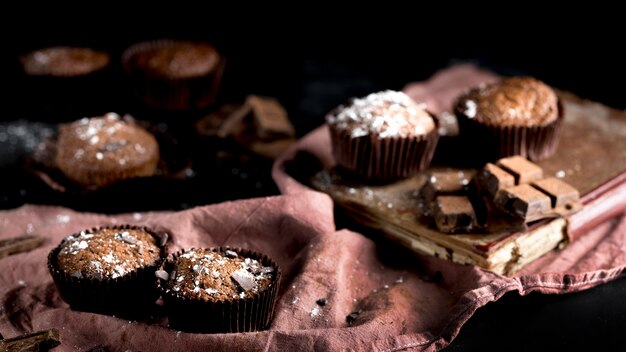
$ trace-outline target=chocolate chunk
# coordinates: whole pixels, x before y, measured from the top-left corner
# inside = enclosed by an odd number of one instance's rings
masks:
[[[498,191],[494,202],[499,208],[516,216],[528,222],[543,218],[545,214],[551,211],[551,202],[549,197],[540,191],[527,184],[516,186]]]
[[[468,198],[464,196],[437,196],[435,203],[435,222],[439,230],[443,232],[452,232],[456,230],[471,228],[475,220],[475,215],[473,207]]]
[[[245,269],[239,269],[232,273],[232,278],[244,291],[248,291],[256,287],[256,282],[254,276]]]
[[[471,178],[462,171],[444,171],[431,173],[429,179],[423,187],[421,193],[425,201],[432,202],[437,195],[448,195],[460,192],[469,184]]]
[[[246,102],[251,107],[256,125],[257,129],[257,136],[264,140],[269,140],[278,138],[291,137],[295,137],[295,130],[288,118],[287,113],[285,110],[276,99],[251,95],[247,97]]]
[[[517,185],[530,183],[531,182],[543,178],[543,170],[537,165],[529,161],[523,157],[519,155],[501,159],[497,163],[497,165],[514,176]]]
[[[167,242],[169,237],[168,233],[163,233],[160,239],[159,244],[162,248]]]
[[[579,199],[579,192],[572,186],[556,178],[553,177],[533,182],[533,186],[549,196],[551,200],[552,207],[562,207],[577,202]]]
[[[316,301],[316,304],[322,307],[326,305],[327,304],[327,300],[325,298],[321,298]]]
[[[169,279],[169,275],[166,271],[162,270],[156,270],[155,272],[155,276],[160,279],[164,280],[168,280]]]
[[[45,242],[45,238],[38,236],[31,235],[22,236],[16,237],[0,240],[0,258],[14,254],[30,251],[39,247]]]
[[[237,258],[238,256],[238,255],[235,251],[229,250],[225,250],[224,254],[226,257],[233,258]]]
[[[499,167],[491,163],[487,163],[478,175],[477,178],[482,188],[488,192],[492,197],[496,195],[497,191],[501,189],[510,187],[515,186],[515,180],[514,176],[505,171]]]
[[[59,331],[55,328],[45,330],[26,334],[11,338],[0,340],[0,351],[46,351],[55,347],[61,344]]]

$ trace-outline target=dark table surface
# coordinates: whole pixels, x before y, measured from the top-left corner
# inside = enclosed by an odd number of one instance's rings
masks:
[[[122,76],[116,77],[109,95],[87,110],[68,110],[57,113],[44,113],[33,101],[19,71],[17,56],[38,47],[63,44],[93,46],[109,50],[116,59],[125,47],[139,40],[160,37],[180,37],[213,41],[228,55],[228,63],[218,103],[241,101],[248,94],[276,96],[287,109],[300,137],[320,125],[326,112],[346,99],[383,89],[401,89],[406,83],[424,79],[438,69],[459,61],[472,61],[503,74],[527,74],[535,76],[554,86],[620,109],[626,108],[626,95],[623,90],[624,63],[609,52],[602,56],[582,55],[563,49],[550,51],[543,55],[522,55],[514,48],[496,48],[486,45],[456,42],[454,38],[446,38],[456,45],[443,45],[432,42],[419,43],[427,52],[407,47],[413,36],[375,38],[356,36],[349,30],[336,35],[305,35],[297,45],[282,31],[260,31],[254,35],[222,34],[200,26],[163,30],[148,26],[123,33],[111,34],[102,30],[78,33],[67,28],[45,34],[31,35],[9,43],[1,65],[6,87],[14,87],[6,97],[5,112],[0,118],[0,209],[15,208],[25,203],[56,204],[80,210],[111,213],[157,210],[175,210],[230,200],[279,194],[269,175],[271,161],[249,155],[238,150],[225,156],[207,148],[221,148],[230,152],[235,146],[227,144],[213,145],[194,134],[193,121],[211,110],[175,115],[145,110],[128,98]],[[23,163],[41,135],[49,132],[57,123],[107,111],[129,112],[160,127],[180,142],[180,152],[190,158],[192,167],[183,180],[154,180],[149,183],[82,196],[56,192],[24,170]],[[626,350],[626,277],[580,293],[556,296],[534,294],[524,297],[511,293],[477,311],[448,348],[452,350],[530,350],[579,349]],[[383,40],[385,50],[371,47]]]

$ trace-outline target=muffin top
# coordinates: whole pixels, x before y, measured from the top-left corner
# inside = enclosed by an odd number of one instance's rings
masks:
[[[108,53],[87,48],[65,47],[52,47],[31,52],[22,58],[22,64],[25,72],[30,75],[76,76],[88,74],[103,68],[108,65],[110,61],[110,57]]]
[[[76,278],[103,279],[113,279],[121,277],[142,267],[157,264],[161,257],[161,250],[157,243],[157,239],[148,232],[139,228],[100,228],[92,230],[88,230],[66,237],[63,241],[57,257],[58,266],[60,270]]]
[[[352,100],[349,104],[339,106],[326,116],[326,120],[333,128],[350,132],[352,139],[368,135],[374,135],[380,138],[386,138],[420,136],[431,132],[435,127],[435,123],[432,117],[425,109],[425,104],[418,104],[405,94],[400,92],[388,90],[368,95],[363,98]]]
[[[184,297],[209,301],[225,301],[252,297],[259,292],[263,291],[272,285],[275,275],[275,268],[265,266],[258,260],[244,257],[233,250],[227,250],[220,252],[207,249],[190,249],[177,257],[171,272],[160,270],[156,272],[157,277],[167,281],[167,285],[163,285],[166,289]]]
[[[170,78],[187,78],[201,76],[208,74],[217,66],[219,59],[219,54],[213,46],[205,43],[183,42],[167,42],[166,45],[160,46],[137,52],[131,59],[135,66],[139,68],[147,71],[155,75]]]
[[[507,126],[520,126],[524,127],[549,124],[558,118],[558,98],[551,88],[539,80],[529,77],[515,77],[504,79],[494,84],[472,89],[458,99],[455,107],[456,111],[471,119],[490,125]]]
[[[57,163],[69,167],[73,166],[93,170],[117,170],[132,169],[157,158],[159,151],[157,142],[153,135],[140,127],[121,120],[119,115],[112,113],[107,113],[103,117],[85,118],[69,124],[64,124],[59,127],[57,147]]]

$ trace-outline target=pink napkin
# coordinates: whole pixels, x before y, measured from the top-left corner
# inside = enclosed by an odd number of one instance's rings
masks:
[[[59,329],[63,343],[54,351],[84,351],[99,345],[111,351],[234,350],[238,351],[349,350],[373,351],[438,350],[449,344],[476,309],[499,298],[507,291],[557,293],[583,290],[616,278],[626,267],[626,216],[621,216],[598,226],[564,250],[551,252],[512,277],[505,277],[471,266],[458,265],[431,257],[410,255],[398,247],[381,246],[360,234],[345,230],[335,231],[332,200],[322,193],[310,191],[283,171],[284,162],[301,149],[314,154],[326,165],[331,163],[327,130],[320,128],[304,138],[274,167],[273,174],[285,196],[230,202],[178,212],[139,213],[110,216],[75,212],[61,207],[29,206],[0,212],[0,239],[31,233],[45,236],[48,240],[44,246],[34,251],[0,259],[0,332],[6,337],[53,327]],[[282,267],[283,277],[274,319],[269,330],[251,333],[229,334],[192,334],[169,329],[161,312],[140,321],[130,321],[107,315],[73,311],[59,296],[46,267],[46,255],[66,236],[78,230],[110,224],[143,224],[170,234],[172,252],[181,248],[222,245],[243,247],[262,252],[272,257]],[[466,65],[439,74],[424,87],[448,79],[449,85],[475,83],[477,70]],[[427,95],[429,90],[417,85],[408,87],[410,92]],[[462,82],[449,77],[456,72],[467,74]]]
[[[543,293],[565,293],[583,290],[619,277],[626,267],[626,215],[623,214],[594,228],[579,239],[562,250],[553,251],[527,266],[512,277],[501,276],[477,267],[464,266],[425,256],[406,262],[405,268],[422,267],[428,272],[442,272],[443,280],[435,290],[428,286],[418,286],[404,296],[411,304],[396,313],[399,321],[411,320],[413,328],[397,330],[383,342],[379,340],[372,345],[384,350],[393,351],[414,348],[418,350],[435,350],[446,346],[458,333],[462,326],[478,308],[501,297],[506,292],[516,290],[522,295],[535,291]],[[466,88],[493,81],[498,78],[494,74],[471,65],[459,65],[437,72],[428,81],[408,84],[403,91],[419,102],[426,102],[430,111],[439,114],[449,109],[454,99]],[[305,136],[273,165],[273,177],[283,194],[296,194],[310,189],[285,171],[290,161],[305,156],[310,159],[317,160],[325,167],[334,166],[334,161],[331,153],[329,132],[326,126],[322,126]],[[395,299],[402,300],[389,295],[387,299],[391,302]]]

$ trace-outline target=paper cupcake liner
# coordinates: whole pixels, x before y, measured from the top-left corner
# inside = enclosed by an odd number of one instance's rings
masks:
[[[131,82],[132,93],[137,99],[150,108],[173,110],[201,109],[207,107],[215,101],[221,80],[225,64],[224,57],[220,55],[217,66],[210,72],[204,75],[185,78],[170,78],[154,75],[133,64],[132,58],[139,53],[169,46],[179,42],[172,40],[157,40],[134,44],[125,51],[122,56],[122,64]]]
[[[439,137],[436,127],[426,135],[414,137],[379,138],[371,135],[353,138],[349,131],[338,130],[330,126],[333,155],[338,165],[365,179],[382,180],[391,180],[409,177],[428,167],[433,157]]]
[[[176,292],[166,290],[167,280],[157,279],[157,286],[163,298],[168,316],[170,327],[189,332],[216,333],[248,332],[266,329],[272,321],[275,305],[280,284],[281,272],[275,262],[265,255],[249,250],[226,247],[208,249],[215,252],[222,252],[226,250],[232,250],[245,257],[258,260],[265,266],[275,268],[275,276],[271,286],[250,298],[236,299],[225,301],[210,301],[202,299],[185,297]],[[164,262],[161,269],[170,272],[174,266],[177,258],[189,250],[181,250],[174,254],[172,259]]]
[[[481,162],[494,160],[513,155],[520,155],[534,161],[539,161],[547,158],[554,154],[558,146],[563,117],[563,110],[560,100],[558,106],[558,116],[556,120],[543,126],[498,126],[481,123],[469,118],[460,112],[456,111],[462,138],[468,146],[476,149],[476,154],[481,157]]]
[[[148,177],[153,176],[158,168],[159,154],[155,154],[155,158],[142,164],[138,164],[132,167],[116,168],[111,167],[105,170],[97,170],[97,171],[81,168],[80,165],[59,163],[56,165],[67,178],[75,182],[93,189],[95,189],[115,183],[121,180],[143,177]]]
[[[159,245],[161,250],[161,258],[158,262],[141,268],[114,279],[109,278],[97,279],[84,277],[80,278],[74,277],[60,269],[58,265],[57,257],[63,246],[63,242],[48,254],[48,267],[58,290],[63,300],[69,304],[72,309],[106,314],[131,315],[144,312],[157,300],[159,294],[154,282],[155,272],[167,256],[167,245]],[[145,231],[152,235],[158,243],[162,240],[156,233],[144,227],[128,225],[97,227],[87,231],[92,232],[106,228],[119,230],[134,229]],[[72,236],[79,234],[75,232]]]

